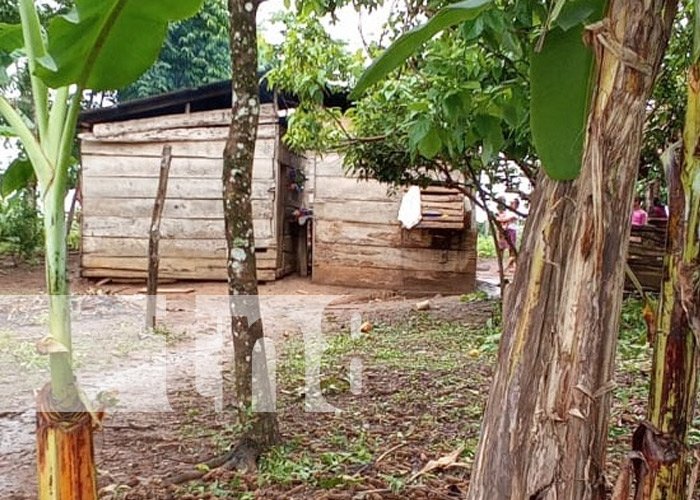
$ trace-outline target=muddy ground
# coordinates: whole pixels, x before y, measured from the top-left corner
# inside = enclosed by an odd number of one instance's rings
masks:
[[[475,443],[480,409],[488,385],[489,355],[477,352],[477,342],[465,341],[472,329],[480,329],[494,313],[490,301],[461,302],[459,297],[430,297],[430,310],[418,312],[415,305],[426,297],[405,297],[394,293],[313,285],[307,280],[293,277],[260,287],[265,328],[278,350],[278,406],[284,445],[261,462],[259,474],[235,475],[166,488],[168,477],[195,469],[197,464],[224,451],[238,433],[229,389],[231,348],[226,323],[213,315],[201,314],[203,299],[216,301],[227,292],[224,283],[176,283],[164,285],[166,302],[161,309],[158,329],[145,333],[143,283],[98,282],[81,279],[72,271],[73,327],[81,387],[91,399],[110,404],[102,432],[96,433],[96,453],[102,498],[333,498],[453,498],[466,488],[466,471],[459,467],[443,475],[423,474],[411,479],[427,462],[461,447],[465,459]],[[4,382],[0,391],[0,498],[16,500],[35,497],[33,392],[48,379],[46,360],[35,352],[34,343],[46,333],[47,320],[42,267],[11,265],[0,266],[0,377]],[[322,316],[323,335],[330,348],[320,371],[323,394],[338,412],[309,413],[304,410],[304,342],[301,331]],[[362,360],[362,391],[349,391],[348,368],[354,358]],[[360,335],[350,327],[367,321],[373,329]],[[465,407],[474,423],[463,426]]]
[[[430,309],[418,312],[415,305],[424,298],[367,290],[317,286],[295,277],[260,287],[266,334],[276,341],[277,405],[283,444],[261,458],[257,470],[245,473],[209,471],[200,464],[225,452],[239,434],[230,390],[232,357],[227,324],[214,315],[202,313],[204,301],[227,293],[223,283],[177,283],[165,285],[167,302],[160,312],[159,328],[144,333],[143,284],[105,283],[82,280],[73,274],[75,343],[81,384],[90,398],[110,404],[102,431],[96,433],[96,456],[101,497],[108,500],[211,499],[287,499],[310,500],[455,499],[464,497],[494,363],[499,335],[498,306],[483,294],[466,297],[429,297]],[[40,267],[0,267],[0,380],[0,402],[0,499],[15,500],[35,498],[33,391],[48,379],[44,358],[35,354],[34,343],[46,329],[45,299],[35,296],[43,290],[43,271]],[[611,484],[627,451],[631,432],[644,417],[651,357],[638,302],[627,301],[624,306],[606,473]],[[313,328],[317,318],[328,348],[320,361],[320,390],[331,411],[310,413],[305,408],[305,353],[302,329]],[[494,266],[483,266],[480,272],[481,285],[493,293]],[[195,471],[207,473],[202,479],[171,486],[170,479]],[[426,470],[433,461],[453,454],[448,467]],[[700,442],[697,419],[691,432],[691,445]],[[367,322],[372,327],[361,333],[351,326]],[[350,367],[361,366],[361,377],[351,377]]]

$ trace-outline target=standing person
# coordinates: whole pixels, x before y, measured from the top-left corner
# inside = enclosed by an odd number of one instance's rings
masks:
[[[664,220],[668,218],[665,208],[658,197],[654,197],[653,200],[652,206],[649,212],[649,218],[652,219],[664,219]]]
[[[643,226],[647,224],[648,216],[647,212],[642,208],[642,198],[637,197],[634,202],[633,211],[631,217],[631,222],[632,226]]]
[[[504,201],[499,208],[499,214],[497,218],[502,227],[502,235],[503,241],[501,245],[502,250],[508,249],[509,253],[509,259],[505,271],[510,272],[514,271],[516,263],[517,228],[518,229],[516,213],[519,207],[519,201],[516,197],[510,204],[510,212],[506,212],[504,208],[505,204]]]
[[[508,249],[508,244],[506,238],[506,228],[503,222],[506,219],[507,215],[505,211],[507,205],[505,200],[501,198],[498,199],[496,220],[499,224],[498,231],[498,246],[501,251],[504,251]]]

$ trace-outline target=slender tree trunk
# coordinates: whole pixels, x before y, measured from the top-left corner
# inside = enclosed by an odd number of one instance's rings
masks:
[[[568,499],[581,500],[604,498],[603,468],[613,374],[631,210],[647,99],[666,44],[676,4],[674,0],[610,0],[607,16],[609,24],[592,37],[599,74],[594,92],[581,174],[574,182],[556,182],[543,177],[539,180],[526,227],[512,292],[509,294],[497,368],[486,411],[468,498],[472,500]]]
[[[241,465],[249,465],[251,460],[280,440],[276,415],[269,405],[271,384],[266,370],[262,322],[259,318],[259,310],[251,196],[253,162],[259,112],[259,95],[257,73],[256,15],[258,4],[255,0],[229,0],[231,54],[233,66],[232,91],[233,100],[232,107],[233,115],[229,136],[224,153],[223,192],[226,233],[229,256],[228,260],[229,292],[231,299],[232,329],[235,363],[235,390],[240,421],[246,431],[241,449],[248,456],[234,457]],[[262,371],[257,365],[254,373],[254,360],[263,365]]]
[[[648,459],[643,491],[645,500],[654,500],[683,498],[686,490],[687,467],[685,446],[696,402],[698,385],[698,343],[696,339],[700,336],[700,291],[697,279],[700,268],[700,257],[698,233],[700,229],[700,192],[693,186],[700,172],[700,65],[697,61],[690,68],[688,79],[688,99],[682,151],[679,158],[673,152],[667,168],[670,214],[668,225],[667,253],[662,294],[656,333],[649,405],[649,422],[659,431],[670,436],[673,450],[667,450],[666,456],[674,458],[669,461]]]

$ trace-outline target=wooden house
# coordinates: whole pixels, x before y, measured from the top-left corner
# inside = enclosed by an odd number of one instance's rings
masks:
[[[145,278],[147,271],[147,254],[150,222],[158,183],[161,150],[166,143],[172,147],[172,160],[161,227],[160,257],[160,276],[164,278],[214,280],[227,278],[222,199],[222,156],[230,122],[230,81],[129,102],[86,112],[81,115],[80,151],[82,164],[82,234],[81,273],[87,277],[112,277]],[[261,88],[261,109],[253,172],[252,198],[258,277],[262,281],[275,280],[296,269],[294,227],[287,215],[299,205],[299,193],[289,189],[289,180],[301,165],[301,159],[287,151],[281,140],[283,129],[269,93]]]
[[[313,282],[325,284],[378,288],[417,292],[444,293],[465,293],[474,290],[476,269],[476,239],[475,215],[461,193],[447,188],[435,187],[423,189],[421,199],[423,216],[419,225],[409,230],[403,228],[397,218],[403,191],[391,193],[389,186],[372,180],[364,181],[347,176],[342,169],[342,158],[337,155],[315,156],[309,170],[314,172],[313,179],[314,238],[313,243]]]
[[[226,280],[226,251],[221,193],[222,155],[230,121],[230,81],[194,88],[85,112],[80,115],[80,149],[82,165],[82,232],[81,273],[87,278],[146,278],[149,229],[158,182],[162,148],[165,144],[172,146],[172,160],[161,227],[160,256],[160,276],[164,278],[210,280]],[[258,279],[265,282],[277,279],[297,269],[297,254],[303,255],[305,234],[290,215],[302,204],[313,209],[312,281],[329,284],[439,293],[461,293],[471,291],[475,285],[476,239],[474,216],[459,193],[441,188],[430,189],[423,192],[423,220],[415,229],[403,230],[397,218],[402,193],[389,194],[387,186],[374,181],[361,181],[345,176],[338,155],[298,157],[290,153],[281,141],[284,130],[275,108],[294,101],[285,97],[273,104],[273,95],[261,86],[261,110],[254,162],[252,196]],[[347,106],[342,96],[328,96],[327,105]],[[304,180],[304,190],[296,189],[299,179]]]

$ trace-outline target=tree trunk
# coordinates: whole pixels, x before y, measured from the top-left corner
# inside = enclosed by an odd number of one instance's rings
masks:
[[[649,405],[649,421],[659,431],[670,436],[673,450],[665,450],[672,460],[654,460],[648,458],[643,490],[645,500],[654,500],[682,498],[686,490],[687,464],[687,450],[685,446],[695,407],[698,385],[698,346],[696,336],[700,336],[700,294],[697,281],[700,264],[698,233],[700,229],[700,193],[692,186],[700,173],[700,66],[697,62],[689,69],[688,100],[682,152],[679,160],[673,152],[667,168],[670,214],[668,225],[667,252],[663,287],[656,333]]]
[[[558,182],[540,177],[527,223],[513,287],[509,295],[497,367],[486,411],[468,499],[584,500],[604,498],[603,470],[613,370],[632,205],[647,100],[666,44],[676,4],[674,0],[610,0],[606,24],[593,38],[598,77],[592,101],[581,174],[576,181]]]
[[[247,465],[262,452],[280,440],[277,419],[270,401],[274,400],[266,366],[262,322],[259,318],[259,309],[251,198],[252,172],[258,119],[260,107],[257,74],[256,14],[258,3],[252,0],[229,0],[231,54],[233,66],[232,91],[232,123],[224,154],[223,191],[225,222],[228,251],[228,269],[235,372],[235,391],[240,421],[245,431],[241,457],[232,457],[242,465]]]

